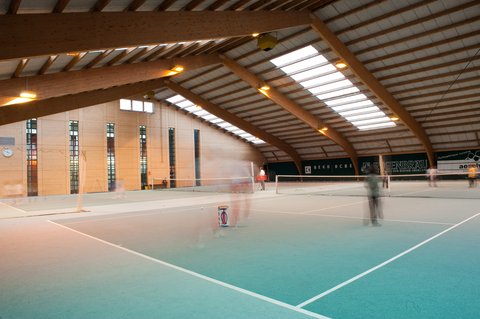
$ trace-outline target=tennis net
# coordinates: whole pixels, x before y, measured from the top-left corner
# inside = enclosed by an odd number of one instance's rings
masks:
[[[426,174],[391,175],[385,176],[377,176],[379,182],[380,196],[389,197],[450,198],[471,199],[480,199],[480,188],[474,183],[473,187],[470,186],[467,173],[438,173],[433,180]],[[367,196],[366,175],[332,176],[298,175],[276,175],[276,194],[340,196]]]
[[[224,193],[253,193],[254,189],[254,182],[253,177],[249,176],[244,177],[222,178],[192,179],[180,179],[158,178],[152,178],[151,190],[167,190],[182,191],[201,192]]]

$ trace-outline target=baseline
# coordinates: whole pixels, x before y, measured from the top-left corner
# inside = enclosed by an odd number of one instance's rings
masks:
[[[195,272],[163,261],[138,252],[112,243],[76,230],[49,220],[48,222],[60,227],[71,231],[104,244],[124,251],[142,258],[193,276],[218,285],[241,293],[273,304],[314,318],[323,319],[330,319],[330,318],[283,302],[259,294],[221,281],[215,279]]]
[[[326,296],[347,285],[383,267],[405,255],[411,252],[433,240],[456,228],[465,223],[475,218],[480,215],[480,213],[478,213],[456,224],[433,236],[412,247],[397,255],[374,267],[328,290],[301,303],[295,307],[301,308],[317,300]]]

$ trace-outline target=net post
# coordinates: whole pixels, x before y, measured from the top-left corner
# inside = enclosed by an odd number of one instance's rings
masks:
[[[251,168],[251,172],[252,188],[252,194],[255,193],[255,181],[254,164],[252,160],[250,163]]]
[[[275,178],[275,193],[278,194],[278,175],[276,175]]]
[[[387,187],[389,198],[391,195],[391,179],[389,174],[387,177]]]

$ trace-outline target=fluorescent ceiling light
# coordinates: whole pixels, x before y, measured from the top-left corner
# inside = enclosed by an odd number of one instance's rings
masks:
[[[316,56],[311,58],[291,64],[282,68],[282,70],[286,73],[294,73],[303,70],[311,68],[315,66],[320,67],[322,67],[322,64],[329,62],[322,56]],[[327,69],[331,70],[328,65],[326,65]],[[334,70],[336,70],[335,67]]]
[[[352,121],[351,123],[355,125],[356,126],[361,126],[373,124],[378,123],[391,122],[389,118],[385,116],[383,117],[377,118],[364,120]]]
[[[387,123],[374,124],[370,125],[360,126],[357,128],[360,130],[369,130],[382,128],[393,127],[397,125],[393,122],[385,122]]]
[[[340,106],[336,106],[330,107],[335,111],[340,113],[340,112],[348,110],[361,108],[365,107],[369,107],[374,105],[372,101],[368,100],[360,102],[352,103]]]
[[[317,99],[318,98],[321,100],[325,100],[331,98],[348,94],[353,93],[359,92],[360,90],[356,87],[352,87],[350,88],[344,89],[335,91],[333,92],[321,94],[322,95],[317,95]]]
[[[176,103],[176,105],[181,108],[186,108],[194,105],[193,103],[187,100],[182,102]]]
[[[363,94],[355,94],[357,95],[346,96],[348,97],[336,99],[328,101],[325,101],[326,104],[331,107],[338,105],[340,105],[353,102],[358,102],[367,100],[369,101],[367,97]]]
[[[289,53],[271,60],[271,62],[296,81],[328,106],[330,107],[359,129],[371,129],[396,126],[396,124],[381,111],[368,97],[361,93],[353,95],[350,95],[361,91],[332,64],[312,46],[308,46],[303,48]],[[301,72],[305,69],[309,70]]]
[[[367,114],[373,112],[381,111],[380,110],[377,106],[373,105],[375,106],[361,108],[359,109],[351,110],[347,111],[343,111],[342,110],[341,115],[345,117],[350,115]]]
[[[318,86],[323,85],[330,82],[344,79],[345,78],[342,73],[336,72],[331,74],[330,74],[313,79],[306,81],[300,82],[301,85],[308,88],[309,87],[314,87]]]
[[[289,64],[295,61],[298,61],[310,56],[317,55],[318,51],[312,46],[308,46],[303,48],[284,55],[274,59],[270,61],[278,67],[280,67]]]
[[[348,120],[351,122],[354,121],[358,120],[367,119],[378,117],[382,117],[386,115],[382,112],[378,111],[375,112],[357,115],[346,116],[345,114],[340,114],[343,116]]]
[[[167,101],[173,104],[177,104],[178,102],[186,100],[183,96],[179,95],[176,95],[170,98],[166,99]],[[192,105],[195,104],[193,103],[189,101]]]

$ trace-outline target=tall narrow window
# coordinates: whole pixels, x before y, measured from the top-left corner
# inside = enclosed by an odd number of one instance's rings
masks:
[[[114,191],[115,189],[116,178],[115,161],[115,123],[107,123],[106,129],[107,143],[107,171],[108,191]]]
[[[170,169],[169,173],[170,179],[170,185],[171,189],[176,187],[176,183],[175,178],[176,178],[175,165],[176,156],[175,151],[175,128],[169,128],[168,134],[169,140],[169,161]]]
[[[31,119],[26,121],[26,134],[27,168],[27,188],[28,196],[38,196],[38,184],[37,153],[37,119]]]
[[[140,166],[141,188],[143,189],[148,185],[147,174],[147,137],[146,126],[141,125],[139,127],[140,149]]]
[[[200,130],[195,128],[194,133],[194,158],[195,172],[196,186],[201,186],[200,180],[201,176],[200,171]]]
[[[79,125],[78,121],[69,121],[70,149],[69,147],[70,157],[70,194],[77,194],[79,191],[79,138],[78,134],[79,130]]]

